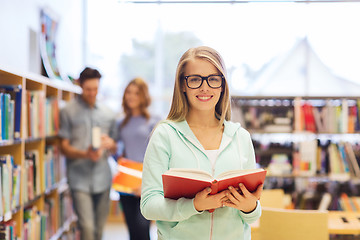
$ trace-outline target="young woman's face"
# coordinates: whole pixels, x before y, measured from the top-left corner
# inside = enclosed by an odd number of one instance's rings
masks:
[[[131,85],[130,84],[125,92],[125,99],[127,106],[131,109],[136,109],[140,108],[141,102],[140,93],[139,89],[136,85],[132,84]]]
[[[215,107],[221,95],[222,87],[215,88],[211,88],[208,84],[206,80],[204,80],[199,88],[193,89],[189,88],[185,80],[183,88],[183,91],[186,92],[187,98],[190,105],[190,110],[205,111],[215,111]],[[211,75],[221,75],[221,74],[214,65],[209,62],[205,60],[199,59],[195,59],[190,61],[186,64],[185,71],[185,76],[196,75],[203,77],[207,77]],[[214,81],[208,78],[208,81],[212,81],[212,85],[214,86]]]

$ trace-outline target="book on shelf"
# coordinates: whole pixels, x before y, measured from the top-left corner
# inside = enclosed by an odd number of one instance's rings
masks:
[[[352,105],[354,106],[349,106],[349,112],[348,129],[348,133],[354,133],[358,130],[357,123],[358,122],[357,117],[357,112],[358,110],[356,105]]]
[[[349,164],[349,160],[348,162],[346,154],[344,144],[343,142],[339,142],[337,145],[338,155],[340,159],[340,160],[343,164],[343,168],[344,172],[349,173],[350,173],[350,170],[351,166]]]
[[[12,192],[12,200],[11,205],[12,209],[14,209],[18,206],[20,206],[20,193],[21,171],[21,166],[17,165],[14,164],[12,170],[12,180],[13,182],[12,187],[13,185]]]
[[[32,206],[31,208],[24,209],[24,239],[42,239],[40,238],[41,230],[41,213],[37,208],[36,206]]]
[[[41,179],[40,159],[40,155],[38,150],[30,150],[25,152],[25,171],[27,172],[26,177],[27,175],[27,181],[28,199],[24,198],[27,200],[30,200],[37,196],[41,194],[40,179]],[[42,177],[43,180],[45,178],[43,177]]]
[[[323,111],[325,111],[324,108],[321,111],[319,108],[315,107],[312,108],[315,124],[317,131],[317,132],[322,133],[326,132],[326,131],[322,115]]]
[[[291,121],[292,121],[290,117],[280,117],[274,116],[272,124],[268,124],[264,125],[263,130],[264,128],[264,132],[269,133],[273,132],[276,133],[278,132],[283,133],[289,133],[293,131],[293,127],[291,123]]]
[[[0,92],[0,140],[4,139],[3,138],[3,133],[1,133],[5,130],[3,130],[4,126],[3,121],[3,113],[4,115],[3,110],[4,112],[3,108],[4,110],[3,101],[3,94],[4,93]]]
[[[341,180],[349,180],[350,178],[350,174],[348,166],[348,162],[346,160],[346,156],[342,155],[342,144],[340,144],[336,145],[335,143],[331,143],[328,148],[329,155],[330,171],[329,175],[332,179]]]
[[[18,239],[15,233],[16,233],[16,221],[11,220],[5,223],[1,223],[0,226],[0,239],[10,240],[14,239]]]
[[[340,206],[343,211],[354,212],[358,211],[356,207],[356,205],[354,205],[353,199],[350,197],[349,197],[347,193],[341,193],[339,200],[339,202]]]
[[[305,131],[306,130],[310,132],[316,132],[316,124],[315,119],[313,113],[313,106],[309,103],[305,103],[302,105],[302,109],[304,114]]]
[[[349,109],[348,102],[345,98],[344,100],[343,98],[342,103],[340,110],[340,122],[339,131],[341,133],[348,133],[349,131]]]
[[[267,168],[268,174],[273,176],[280,175],[290,175],[292,172],[292,166],[290,163],[290,161],[288,155],[283,153],[276,153],[271,155],[271,159],[269,164]]]
[[[45,96],[43,91],[35,90],[37,91],[27,91],[27,96],[26,100],[27,106],[27,111],[26,109],[28,119],[27,130],[27,134],[26,132],[27,137],[33,138],[37,138],[42,137],[45,135],[45,121],[44,123],[45,118],[44,114],[45,104]]]
[[[10,98],[11,100],[10,94],[4,92],[1,96],[1,123],[2,121],[1,127],[2,125],[1,134],[1,139],[4,140],[9,140],[10,138],[9,134],[10,126],[9,128],[10,122],[10,111],[11,113],[10,106]]]
[[[205,171],[196,169],[172,168],[165,172],[162,176],[164,195],[165,198],[178,199],[182,197],[188,198],[192,198],[199,192],[208,187],[212,188],[211,194],[215,194],[224,190],[231,186],[238,188],[240,183],[243,183],[250,192],[254,192],[260,184],[264,183],[267,171],[261,168],[257,169],[234,170],[226,171],[215,178]]]
[[[3,178],[1,179],[2,185],[2,195],[3,211],[4,221],[7,221],[11,219],[12,214],[11,209],[12,211],[12,203],[11,205],[12,197],[12,180],[13,156],[8,154],[4,154],[6,155],[0,155],[1,177]]]
[[[355,121],[355,129],[356,131],[360,131],[360,99],[358,99],[357,98],[356,103],[354,106],[354,110],[353,110]]]
[[[299,174],[303,176],[313,176],[316,174],[317,160],[317,148],[318,144],[316,139],[312,140],[303,141],[298,144],[299,152]]]
[[[45,228],[46,234],[47,236],[51,236],[55,234],[56,232],[56,221],[58,216],[56,214],[56,208],[55,199],[53,198],[47,198],[45,199],[44,208],[44,214],[43,214],[45,217]]]
[[[46,136],[53,136],[57,134],[59,127],[59,111],[58,102],[57,98],[53,97],[47,97],[45,100],[45,132]]]
[[[294,102],[294,130],[295,132],[299,132],[303,130],[304,126],[304,120],[302,108],[302,101],[300,97],[295,97]]]
[[[57,171],[62,171],[62,169],[60,165],[56,165],[56,162],[59,161],[58,150],[56,145],[46,145],[45,149],[44,164],[42,175],[44,176],[44,181],[42,181],[42,189],[49,189],[62,179],[57,175]]]
[[[2,91],[7,94],[10,99],[9,103],[10,105],[10,112],[8,117],[10,121],[11,125],[11,129],[7,130],[10,132],[7,134],[11,134],[12,138],[16,139],[20,139],[21,118],[22,100],[22,86],[20,85],[1,85],[0,87],[1,91]]]
[[[357,212],[360,212],[360,197],[358,196],[354,196],[350,197]]]
[[[351,144],[348,142],[346,142],[344,146],[347,158],[349,162],[350,168],[353,175],[353,176],[358,177],[360,177],[360,168],[358,163],[353,149]]]
[[[1,223],[4,219],[3,220],[4,212],[4,193],[2,185],[3,185],[2,168],[1,163],[0,166],[0,221]],[[1,158],[3,156],[0,156],[0,160]]]
[[[118,171],[113,178],[112,187],[114,190],[119,192],[128,194],[132,194],[141,187],[142,176],[143,164],[130,159],[122,158],[118,161],[117,169]]]
[[[291,133],[293,130],[291,125],[289,124],[267,124],[269,125],[265,125],[263,129],[265,133]]]
[[[323,194],[320,201],[319,205],[318,210],[323,211],[325,211],[329,209],[332,199],[332,197],[330,193],[327,192]]]

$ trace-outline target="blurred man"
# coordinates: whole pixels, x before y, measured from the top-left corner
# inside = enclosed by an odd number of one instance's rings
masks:
[[[82,94],[68,103],[60,112],[60,128],[61,148],[63,153],[67,159],[67,175],[75,212],[78,218],[78,225],[80,229],[81,236],[81,240],[101,240],[104,226],[108,215],[110,202],[109,195],[112,178],[111,171],[107,161],[109,154],[116,151],[115,135],[116,131],[115,115],[111,110],[97,102],[96,98],[98,91],[101,75],[98,70],[86,67],[81,73],[79,78],[79,82],[82,89]]]

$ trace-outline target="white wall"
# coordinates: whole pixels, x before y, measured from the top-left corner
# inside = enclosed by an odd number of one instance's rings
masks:
[[[16,71],[27,72],[34,72],[34,64],[29,61],[37,61],[37,59],[30,59],[30,53],[38,52],[38,49],[34,49],[34,43],[30,49],[31,41],[30,34],[31,30],[39,34],[41,30],[40,23],[40,9],[45,8],[50,10],[58,17],[59,21],[56,46],[57,50],[56,54],[59,67],[62,73],[77,77],[84,66],[84,51],[83,24],[84,20],[83,13],[83,3],[87,0],[0,0],[0,68],[5,67]],[[35,73],[40,73],[40,66],[37,72]]]

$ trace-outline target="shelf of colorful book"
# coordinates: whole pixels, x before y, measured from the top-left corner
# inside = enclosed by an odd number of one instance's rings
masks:
[[[267,177],[264,186],[265,189],[283,189],[286,195],[290,200],[293,209],[306,209],[337,210],[344,211],[343,203],[341,202],[346,194],[350,200],[348,201],[359,201],[360,197],[360,186],[358,182],[348,181],[340,182],[331,180],[326,177],[295,177],[291,176],[285,177],[280,177]]]
[[[80,87],[33,74],[19,73],[1,68],[0,73],[0,208],[0,224],[1,232],[7,237],[17,237],[23,239],[32,236],[32,239],[48,239],[57,232],[64,227],[65,219],[71,221],[72,207],[66,181],[65,160],[58,149],[59,141],[56,136],[59,128],[59,108],[81,91]],[[56,209],[56,214],[51,214],[50,209]]]
[[[271,96],[245,97],[247,96],[233,96],[232,100],[233,120],[241,123],[244,127],[252,132],[268,133],[275,132],[285,132],[290,133],[297,132],[332,133],[355,133],[360,131],[360,97],[356,96],[309,96],[295,97],[285,96],[281,97]]]
[[[24,220],[23,233],[25,239],[60,239],[61,235],[70,230],[70,226],[76,222],[76,217],[72,210],[71,200],[69,195],[63,195],[64,193],[59,194],[55,188],[53,191],[45,195],[40,196],[24,205],[24,211],[23,216]]]
[[[323,174],[317,174],[313,176],[302,175],[296,174],[267,174],[266,176],[267,180],[264,181],[267,181],[272,178],[277,179],[312,179],[313,181],[334,182],[344,183],[345,182],[351,182],[351,183],[356,185],[360,185],[360,179],[358,178],[353,178],[346,176],[331,176]]]
[[[306,202],[295,198],[312,195],[319,197],[312,188],[318,182],[335,187],[349,184],[353,190],[346,192],[352,196],[360,196],[360,166],[360,96],[304,96],[300,97],[288,96],[281,97],[275,96],[233,96],[232,101],[232,121],[240,122],[243,127],[249,131],[252,137],[259,166],[267,169],[268,173],[265,186],[269,188],[276,187],[286,189],[300,208]],[[331,188],[326,188],[325,192],[332,192],[332,199],[337,199],[341,195],[341,191],[334,193]],[[339,201],[334,200],[332,208],[336,210]]]
[[[265,143],[258,140],[254,140],[255,151],[258,164],[262,167],[267,169],[269,175],[276,175],[280,176],[284,175],[303,176],[326,176],[334,180],[345,181],[351,179],[360,179],[360,169],[359,165],[360,161],[359,157],[360,153],[360,146],[356,143],[338,141],[340,142],[328,140],[325,143],[318,139],[308,140],[309,141],[278,143],[280,142],[267,142]]]

